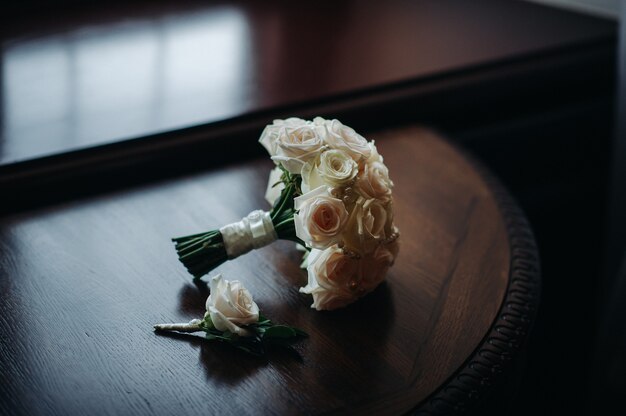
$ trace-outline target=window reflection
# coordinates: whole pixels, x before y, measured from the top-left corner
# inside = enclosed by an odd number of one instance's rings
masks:
[[[1,163],[7,163],[84,146],[97,144],[209,121],[207,108],[215,119],[244,110],[249,48],[249,30],[244,16],[236,9],[223,8],[78,29],[67,33],[30,40],[20,40],[4,43],[2,51],[2,95],[4,112]]]

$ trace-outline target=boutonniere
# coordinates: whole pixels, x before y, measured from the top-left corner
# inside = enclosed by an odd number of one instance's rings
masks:
[[[259,356],[264,354],[268,346],[275,345],[286,347],[307,336],[305,332],[297,328],[284,325],[275,324],[261,314],[249,291],[238,281],[230,281],[223,279],[219,273],[210,280],[210,294],[206,302],[206,313],[202,319],[194,319],[187,323],[179,323],[157,324],[153,326],[156,331],[173,331],[189,333],[204,332],[207,339],[227,343],[248,353]]]

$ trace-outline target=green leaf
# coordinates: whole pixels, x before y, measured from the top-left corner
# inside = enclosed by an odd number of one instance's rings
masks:
[[[264,355],[264,350],[262,347],[258,348],[250,348],[246,346],[238,344],[234,344],[234,347],[239,349],[247,353],[255,356],[259,356],[259,357]]]
[[[264,346],[259,337],[241,337],[231,342],[234,347],[256,356],[260,356],[264,355],[265,351]]]
[[[283,325],[276,325],[270,327],[266,329],[264,335],[264,339],[275,338],[293,338],[297,336],[296,331],[291,327]]]
[[[261,314],[259,314],[259,319],[257,323],[257,325],[264,325],[271,324],[271,320],[268,318]]]
[[[304,337],[308,337],[308,333],[298,328],[293,327],[292,329],[296,332],[297,336]]]
[[[228,343],[233,347],[252,355],[257,356],[263,356],[266,352],[266,347],[271,346],[288,347],[292,344],[298,341],[299,338],[308,336],[305,332],[297,328],[284,325],[273,325],[271,320],[260,314],[258,321],[245,327],[254,334],[251,336],[240,336],[229,331],[221,331],[215,328],[210,317],[210,313],[206,313],[200,325],[205,334],[205,338],[210,341],[215,341]],[[294,353],[299,356],[296,350],[290,350]]]
[[[232,342],[233,341],[232,338],[226,336],[214,334],[207,332],[206,334],[206,338],[209,340],[216,340],[228,342]]]
[[[204,315],[203,319],[200,324],[201,328],[206,331],[215,329],[215,327],[213,323],[209,313],[208,312]]]

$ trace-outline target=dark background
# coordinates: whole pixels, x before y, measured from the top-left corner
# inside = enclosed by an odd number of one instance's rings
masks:
[[[619,78],[626,54],[617,22],[520,2],[385,2],[390,25],[382,32],[362,30],[360,20],[380,13],[380,4],[342,2],[332,13],[333,23],[345,25],[340,39],[298,19],[302,13],[322,14],[327,4],[293,6],[286,2],[272,2],[261,5],[246,2],[214,3],[186,2],[182,4],[132,2],[33,1],[5,4],[2,19],[3,52],[26,41],[70,33],[84,26],[106,27],[121,21],[163,21],[167,16],[206,11],[224,5],[242,10],[258,32],[253,74],[242,80],[250,93],[229,113],[219,114],[219,102],[207,107],[199,121],[164,122],[158,131],[138,130],[103,138],[78,146],[69,142],[45,154],[23,152],[18,159],[4,159],[0,167],[0,189],[5,196],[2,211],[13,212],[179,175],[229,161],[228,153],[235,142],[239,158],[262,155],[254,139],[272,117],[330,115],[364,132],[417,121],[437,129],[478,157],[503,181],[525,211],[533,227],[541,253],[543,288],[541,307],[525,356],[517,363],[520,376],[509,382],[515,397],[503,403],[492,397],[494,412],[549,414],[559,411],[598,414],[614,405],[626,410],[619,397],[624,388],[626,333],[624,266],[626,131],[623,118],[625,93]],[[302,49],[322,49],[335,41],[356,55],[328,54],[325,60],[363,60],[364,65],[334,70],[306,65]],[[281,25],[282,46],[278,69],[268,66],[264,56],[272,50],[266,22],[281,18],[294,23]],[[387,55],[379,65],[366,65],[378,42]],[[2,145],[21,138],[3,129]],[[11,109],[3,99],[3,126],[7,125]],[[412,26],[410,18],[424,19]],[[414,8],[412,16],[404,8]]]

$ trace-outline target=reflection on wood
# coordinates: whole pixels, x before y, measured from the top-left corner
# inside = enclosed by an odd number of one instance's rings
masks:
[[[436,78],[545,52],[610,39],[614,33],[613,23],[520,2],[485,1],[476,4],[454,1],[417,1],[395,0],[383,2],[271,2],[243,1],[223,3],[168,2],[122,5],[105,4],[86,10],[13,19],[0,17],[2,76],[0,159],[2,165],[49,155],[224,120],[259,111],[275,111],[281,107],[387,87],[408,82],[425,82]]]

